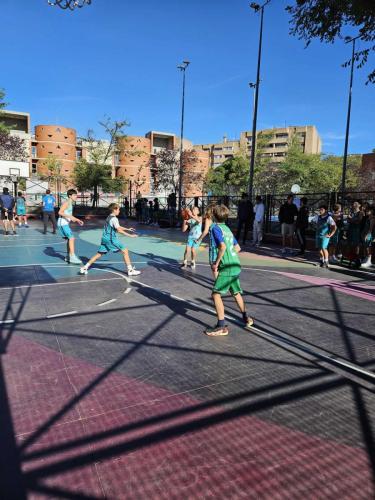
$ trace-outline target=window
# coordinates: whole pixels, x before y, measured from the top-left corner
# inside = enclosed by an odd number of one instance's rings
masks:
[[[115,153],[114,156],[114,161],[115,165],[118,165],[120,161],[120,157],[119,153]]]
[[[37,148],[36,146],[32,146],[31,148],[32,158],[37,158]]]
[[[278,148],[282,147],[284,148],[288,146],[288,144],[286,143],[275,143],[275,147],[279,147]]]
[[[77,150],[76,153],[76,159],[78,160],[82,158],[82,152],[81,150]]]
[[[233,151],[233,146],[227,146],[222,148],[224,149],[222,150],[227,151]]]
[[[276,138],[288,138],[288,133],[276,133]]]
[[[32,174],[38,173],[37,172],[37,165],[36,163],[32,163]]]

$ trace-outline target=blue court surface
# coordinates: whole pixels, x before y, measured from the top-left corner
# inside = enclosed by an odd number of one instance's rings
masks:
[[[375,277],[372,271],[353,271],[335,266],[329,270],[317,268],[311,259],[282,258],[277,248],[266,248],[254,254],[247,249],[240,255],[243,266],[241,282],[249,314],[255,318],[254,329],[245,330],[232,298],[225,299],[229,336],[212,338],[202,334],[205,328],[216,323],[210,294],[213,284],[206,246],[200,247],[197,269],[179,269],[185,238],[179,231],[136,226],[140,238],[120,238],[129,248],[132,261],[142,273],[134,279],[127,277],[120,254],[106,255],[84,276],[78,275],[79,267],[65,263],[65,242],[57,235],[43,235],[41,222],[32,221],[30,229],[21,228],[16,236],[0,236],[1,355],[0,392],[0,440],[1,498],[83,498],[292,499],[296,498],[367,499],[374,498],[375,354]],[[74,226],[77,253],[85,263],[99,247],[102,222],[93,221],[80,228]]]

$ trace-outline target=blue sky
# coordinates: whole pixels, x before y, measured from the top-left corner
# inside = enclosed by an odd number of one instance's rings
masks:
[[[250,11],[247,0],[145,0],[138,2],[127,0],[93,0],[91,6],[71,12],[49,7],[46,0],[1,0],[1,20],[0,41],[2,49],[0,84],[6,90],[9,109],[31,112],[32,124],[53,123],[74,127],[82,135],[91,127],[98,131],[97,123],[105,114],[117,120],[125,118],[132,122],[127,134],[143,135],[151,129],[179,134],[181,98],[181,75],[175,67],[185,58],[191,61],[187,74],[185,136],[195,143],[218,142],[225,133],[230,138],[237,138],[242,130],[251,130],[252,95],[247,82],[255,80],[259,26],[259,16]],[[289,125],[315,124],[322,136],[324,152],[339,154],[343,153],[349,71],[340,66],[350,55],[350,48],[340,42],[330,46],[315,41],[306,49],[301,41],[289,35],[288,16],[284,10],[287,0],[272,0],[265,13],[262,77],[258,121],[258,128]],[[375,148],[375,85],[365,85],[366,76],[375,60],[375,56],[365,68],[356,71],[353,98],[350,153],[366,153]]]

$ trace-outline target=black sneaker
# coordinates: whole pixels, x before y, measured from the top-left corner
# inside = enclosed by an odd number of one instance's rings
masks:
[[[323,268],[324,266],[324,262],[322,261],[320,261],[319,267]]]
[[[228,335],[229,332],[227,327],[225,326],[222,327],[216,326],[215,327],[209,328],[206,329],[204,333],[209,336],[224,336]]]
[[[323,267],[327,269],[329,269],[329,265],[328,262],[324,262],[324,263]]]
[[[5,236],[8,236],[9,234],[9,232],[7,231],[5,231]]]

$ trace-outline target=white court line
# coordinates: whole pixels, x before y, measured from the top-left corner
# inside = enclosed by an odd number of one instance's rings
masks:
[[[294,339],[288,338],[288,334],[268,333],[256,327],[251,327],[251,331],[261,337],[270,339],[277,342],[282,348],[282,344],[285,344],[316,358],[319,358],[330,365],[335,365],[340,368],[348,369],[366,376],[375,381],[375,374],[357,365],[338,357],[322,353],[323,349],[318,351],[308,346],[302,341],[297,341]],[[211,308],[199,304],[193,301],[182,298],[178,296],[174,295],[167,291],[153,287],[140,281],[131,279],[131,281],[141,286],[157,291],[174,299],[183,302],[210,313],[216,316],[216,312]],[[226,313],[225,317],[229,320],[244,327],[238,318],[232,316]]]
[[[36,263],[20,264],[16,264],[0,265],[0,268],[26,267],[32,267],[36,266],[43,267],[61,267],[63,266],[72,268],[65,262],[60,262],[62,263]],[[106,261],[102,260],[103,265],[104,263],[113,264],[118,264],[123,262],[122,260],[114,261]],[[147,265],[148,261],[134,261],[131,263],[136,264],[138,264],[143,263]],[[95,267],[92,269],[99,270],[101,269]]]
[[[129,287],[130,288],[126,288],[126,291],[125,289],[124,294],[126,294],[130,293],[132,289]]]
[[[98,304],[96,305],[99,307],[112,303],[117,301],[118,300],[114,298]],[[114,279],[118,279],[120,278],[116,278]]]
[[[10,324],[15,322],[15,320],[8,319],[10,320],[0,320],[0,324]]]
[[[24,245],[28,248],[29,247],[45,247],[46,245],[46,243],[42,244],[34,244],[28,245],[30,244]],[[0,248],[20,248],[20,246],[18,245],[0,245]],[[66,245],[66,242],[62,241],[64,242],[49,242],[49,244],[57,245],[61,245],[62,244]]]
[[[23,285],[11,287],[0,287],[0,292],[3,290],[9,290],[27,288],[43,287],[48,286],[64,286],[68,285],[85,284],[89,284],[95,282],[107,281],[120,280],[120,278],[105,278],[101,279],[96,279],[77,281],[62,282],[52,283],[37,284],[31,285]]]
[[[75,311],[71,311],[55,314],[51,315],[47,315],[46,318],[49,319],[65,316],[69,316],[72,315],[77,314],[78,311],[74,310]]]

